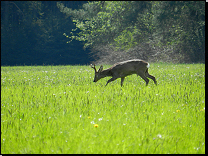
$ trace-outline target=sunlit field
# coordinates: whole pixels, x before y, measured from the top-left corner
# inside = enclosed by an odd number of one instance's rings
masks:
[[[25,153],[38,154],[87,154],[92,153],[97,154],[120,154],[124,153],[131,154],[178,154],[205,153],[205,64],[156,64],[150,63],[149,73],[157,78],[158,86],[155,85],[151,79],[147,88],[145,81],[140,77],[133,75],[126,77],[122,88],[120,85],[120,78],[110,83],[105,87],[106,82],[111,77],[106,77],[95,83],[93,82],[94,76],[94,70],[88,66],[31,66],[1,67],[1,154],[21,154]],[[111,67],[108,65],[104,65],[104,69]]]

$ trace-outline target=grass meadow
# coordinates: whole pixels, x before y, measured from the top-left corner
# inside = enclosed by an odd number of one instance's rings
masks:
[[[97,154],[114,153],[118,154],[122,153],[149,154],[178,154],[205,153],[205,64],[178,64],[150,63],[149,73],[157,78],[158,86],[155,85],[151,79],[147,88],[143,79],[134,75],[128,76],[124,81],[123,87],[120,86],[120,78],[110,83],[105,87],[108,77],[102,79],[96,83],[93,82],[94,76],[94,70],[88,66],[25,66],[1,67],[1,153],[4,154],[55,154],[59,153],[64,154],[85,154],[92,153]],[[111,67],[108,65],[104,65],[104,69]]]

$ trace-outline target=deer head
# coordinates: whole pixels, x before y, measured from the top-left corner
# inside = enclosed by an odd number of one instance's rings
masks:
[[[102,75],[101,77],[101,73],[103,69],[103,68],[102,64],[97,72],[96,68],[94,63],[93,66],[91,63],[90,67],[91,65],[91,69],[92,67],[95,71],[95,75],[93,83],[94,82],[96,82],[100,79],[104,77]]]

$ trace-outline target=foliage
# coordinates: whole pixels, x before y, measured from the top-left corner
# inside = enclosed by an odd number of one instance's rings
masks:
[[[71,17],[73,21],[76,25],[76,29],[72,30],[70,35],[63,34],[71,40],[69,42],[75,39],[81,41],[85,42],[85,47],[110,46],[108,45],[116,46],[115,50],[121,49],[122,50],[127,50],[141,44],[145,43],[154,42],[154,45],[150,44],[150,46],[160,46],[160,47],[173,49],[178,55],[188,56],[191,62],[204,61],[205,45],[205,2],[199,1],[188,2],[184,1],[163,2],[137,1],[103,1],[97,2],[95,1],[84,4],[82,9],[77,10],[73,10],[64,6],[62,3],[57,3],[58,8],[64,13]]]
[[[57,3],[57,5],[60,9],[60,11],[65,13],[69,16],[72,16],[72,20],[76,23],[76,29],[72,30],[77,32],[77,29],[82,30],[77,34],[71,33],[70,39],[76,39],[80,41],[86,41],[85,46],[86,47],[96,44],[103,45],[109,44],[116,43],[126,49],[133,46],[138,42],[142,42],[144,40],[144,36],[149,34],[148,33],[150,25],[148,24],[149,20],[146,19],[150,16],[146,11],[150,4],[150,2],[134,1],[105,1],[101,2],[90,2],[83,5],[83,9],[77,10],[73,10],[69,8],[64,7],[63,3]],[[140,22],[138,21],[143,20]]]
[[[158,82],[158,87],[151,80],[147,87],[142,79],[136,75],[128,76],[124,82],[124,86],[120,88],[120,79],[110,83],[107,87],[104,87],[108,78],[105,78],[96,83],[93,82],[94,74],[94,70],[87,66],[37,66],[1,67],[1,154],[30,154],[49,154],[56,153],[64,154],[104,153],[129,153],[159,154],[175,153],[186,154],[205,153],[205,64],[161,64],[150,64],[149,73],[155,76]],[[110,66],[104,65],[105,69]]]
[[[201,1],[163,1],[159,2],[153,1],[94,1],[90,2],[84,1],[64,1],[60,2],[52,1],[1,1],[1,65],[14,65],[25,64],[27,65],[36,64],[40,65],[45,64],[86,64],[93,60],[89,55],[89,47],[95,56],[104,52],[96,51],[104,47],[103,49],[109,49],[110,46],[112,50],[99,57],[99,62],[105,56],[109,54],[116,56],[117,54],[123,58],[127,58],[122,54],[126,51],[126,55],[131,56],[146,58],[150,60],[170,62],[178,57],[179,62],[205,62],[205,2]],[[113,63],[120,61],[120,58],[116,59]],[[83,44],[86,49],[86,51],[83,50]],[[62,16],[64,12],[67,16]]]
[[[189,56],[192,62],[196,61],[200,61],[204,60],[205,56],[205,2],[201,1],[186,1],[188,2],[181,1],[163,2],[155,2],[153,6],[153,11],[155,16],[153,24],[155,25],[157,30],[154,34],[159,38],[159,43],[162,45],[166,44],[171,45],[175,45],[174,47],[179,53],[183,53]]]
[[[85,51],[81,48],[76,48],[83,46],[80,42],[72,42],[70,46],[66,44],[67,40],[62,34],[65,32],[69,33],[72,28],[74,27],[72,21],[68,20],[66,21],[63,15],[56,6],[56,2],[48,1],[1,1],[1,54],[2,58],[1,65],[17,65],[24,64],[28,65],[35,64],[39,65],[46,64],[85,64],[90,61],[86,53],[89,51]],[[66,4],[70,4],[73,2],[69,2]],[[83,1],[78,3],[83,4]],[[78,54],[81,57],[77,57]]]

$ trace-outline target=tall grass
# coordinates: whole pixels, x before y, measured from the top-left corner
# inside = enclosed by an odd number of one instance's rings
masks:
[[[109,78],[104,78],[96,83],[93,82],[94,76],[94,70],[88,66],[33,66],[1,67],[1,150],[2,154],[13,153],[42,153],[46,154],[53,153],[138,153],[164,153],[205,153],[205,68],[204,64],[159,64],[151,64],[149,71],[150,74],[155,76],[159,85],[156,87],[152,80],[146,88],[145,81],[135,75],[126,77],[123,87],[120,86],[120,79],[109,83],[108,86],[104,87]],[[104,64],[104,69],[111,66]]]

